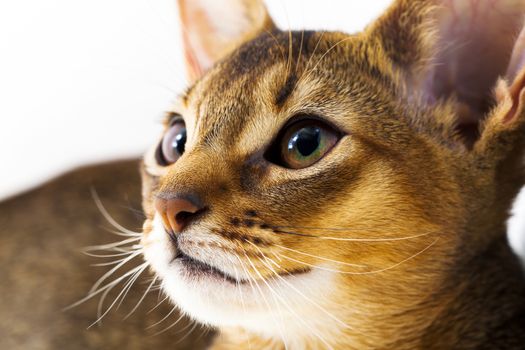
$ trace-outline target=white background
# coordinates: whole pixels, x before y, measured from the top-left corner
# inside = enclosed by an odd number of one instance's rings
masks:
[[[175,96],[185,85],[180,39],[175,0],[93,0],[89,1],[61,0],[5,0],[0,2],[0,199],[36,185],[57,174],[86,163],[140,155],[160,134],[160,118]],[[267,2],[271,14],[281,28],[341,30],[351,32],[359,31],[387,6],[390,0],[356,1],[271,0]],[[523,198],[519,216],[513,224],[514,238],[525,235],[525,198]]]

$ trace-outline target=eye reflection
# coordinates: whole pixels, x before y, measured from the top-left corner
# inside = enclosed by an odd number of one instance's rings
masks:
[[[270,153],[275,153],[268,155],[271,161],[282,166],[293,169],[299,169],[308,167],[320,160],[336,144],[340,137],[338,132],[326,124],[316,119],[306,119],[290,125],[280,132],[282,136],[277,139],[275,144],[270,147]]]
[[[162,140],[157,153],[159,155],[157,160],[159,164],[164,166],[169,165],[174,163],[181,157],[185,150],[187,135],[185,124],[180,118],[179,120],[175,121],[166,133]]]

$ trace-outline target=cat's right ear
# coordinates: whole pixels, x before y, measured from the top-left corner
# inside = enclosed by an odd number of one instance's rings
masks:
[[[184,47],[184,52],[188,78],[193,82],[202,76],[216,62],[231,52],[242,43],[251,39],[263,30],[271,30],[275,28],[262,0],[229,0],[225,1],[209,0],[178,0]]]

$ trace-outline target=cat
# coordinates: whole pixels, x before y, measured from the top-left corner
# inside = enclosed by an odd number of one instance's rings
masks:
[[[114,308],[104,317],[100,326],[96,325],[87,329],[95,320],[99,293],[77,307],[63,310],[69,305],[82,299],[90,287],[107,267],[89,267],[90,264],[108,262],[116,258],[95,259],[82,253],[83,248],[98,243],[116,241],[115,237],[107,231],[111,227],[95,204],[90,190],[94,188],[100,201],[115,220],[129,229],[140,228],[143,218],[140,209],[140,183],[137,159],[85,167],[59,177],[44,185],[0,203],[0,265],[2,280],[0,284],[0,349],[19,350],[36,350],[65,349],[70,350],[109,349],[205,349],[213,334],[200,327],[195,327],[192,332],[187,332],[196,324],[185,318],[181,319],[176,326],[161,332],[172,324],[180,317],[166,301],[159,305],[158,292],[150,293],[141,302],[139,307],[124,321],[125,316],[134,309],[144,293],[151,275],[144,273],[145,280],[137,280],[118,309]],[[111,304],[121,290],[119,285],[107,296],[103,311]],[[136,259],[116,272],[118,276],[137,264],[140,259]],[[176,319],[165,318],[168,314]]]
[[[145,258],[162,282],[163,289],[183,312],[199,322],[220,329],[213,349],[521,349],[525,348],[525,279],[516,256],[511,251],[505,238],[505,223],[513,199],[524,182],[525,72],[524,1],[450,1],[398,0],[363,32],[351,35],[337,32],[278,30],[260,0],[204,1],[179,1],[189,85],[165,119],[165,133],[145,156],[143,167],[143,207],[146,215],[141,242]]]

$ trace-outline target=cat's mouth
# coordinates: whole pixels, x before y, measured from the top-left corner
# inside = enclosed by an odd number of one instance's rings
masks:
[[[184,251],[180,246],[178,240],[175,236],[170,234],[170,240],[174,247],[176,252],[175,255],[171,261],[171,264],[176,264],[180,269],[184,276],[190,280],[207,279],[213,279],[237,285],[242,284],[257,282],[255,278],[251,280],[240,276],[234,277],[221,269],[192,256]],[[275,274],[280,278],[303,274],[310,272],[311,268],[308,267],[291,270],[281,271],[275,271]]]
[[[237,279],[230,276],[226,274],[219,269],[199,260],[192,257],[186,254],[179,249],[177,249],[177,253],[172,262],[180,265],[184,269],[184,273],[187,274],[187,277],[194,278],[210,277],[212,278],[221,279],[227,282],[235,284],[241,284],[247,282],[247,281],[241,279]]]
[[[211,278],[225,281],[226,282],[234,284],[242,284],[249,281],[238,278],[235,278],[229,275],[218,268],[207,263],[188,254],[183,251],[176,236],[168,232],[171,242],[175,249],[176,253],[174,257],[171,261],[172,264],[177,264],[181,269],[185,276],[193,280],[203,278]]]

